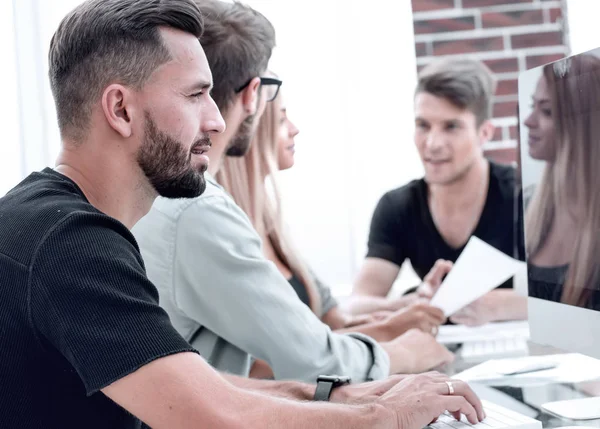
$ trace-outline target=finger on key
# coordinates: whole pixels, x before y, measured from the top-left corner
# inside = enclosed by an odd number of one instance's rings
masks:
[[[461,420],[460,419],[460,414],[463,414],[471,424],[475,424],[479,423],[479,419],[477,413],[475,409],[464,397],[460,396],[445,396],[446,410],[450,412],[454,416],[458,415],[459,417],[457,420]]]

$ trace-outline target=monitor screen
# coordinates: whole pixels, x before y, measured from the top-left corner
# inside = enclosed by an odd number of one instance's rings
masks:
[[[524,221],[524,239],[527,257],[529,297],[596,311],[600,310],[600,48],[595,50],[572,56],[522,73],[519,77],[519,132]]]

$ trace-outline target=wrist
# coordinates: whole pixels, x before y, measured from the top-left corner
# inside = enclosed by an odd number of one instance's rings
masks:
[[[292,381],[282,382],[277,383],[281,388],[280,390],[284,391],[282,397],[290,397],[300,401],[312,401],[314,396],[315,390],[315,385],[303,383]]]
[[[380,345],[388,355],[390,363],[390,371],[389,375],[402,374],[409,374],[413,372],[412,370],[415,366],[415,356],[406,348],[397,344],[398,340],[395,340],[393,343],[391,342],[380,343]]]
[[[351,396],[349,389],[349,385],[344,385],[333,389],[331,393],[329,402],[336,403],[344,404],[350,402]]]
[[[367,427],[375,429],[381,428],[394,429],[401,429],[399,425],[397,417],[395,413],[380,403],[365,405],[366,409],[365,413],[367,422],[364,427]]]

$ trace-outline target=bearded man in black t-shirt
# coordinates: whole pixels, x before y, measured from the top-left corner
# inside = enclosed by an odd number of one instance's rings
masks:
[[[475,236],[512,257],[523,258],[523,249],[518,249],[516,237],[519,214],[517,207],[517,183],[515,167],[488,162],[483,153],[483,145],[493,137],[494,127],[491,122],[492,100],[496,86],[494,78],[486,66],[478,61],[466,59],[444,59],[431,64],[421,71],[415,95],[415,131],[414,140],[425,170],[425,177],[386,193],[380,200],[373,215],[369,237],[367,256],[357,278],[349,305],[355,313],[370,312],[381,310],[396,310],[419,298],[430,298],[461,253],[471,236]],[[526,319],[526,298],[516,294],[510,280],[452,316],[452,322],[470,325],[478,325],[493,321]],[[386,298],[405,260],[409,261],[423,283],[418,289],[418,294],[411,294],[395,300]]]
[[[53,38],[49,57],[50,77],[63,145],[55,167],[31,174],[0,200],[0,429],[121,429],[140,428],[143,423],[156,429],[265,427],[310,428],[387,427],[397,429],[420,429],[446,410],[465,414],[473,424],[484,417],[480,401],[463,381],[454,381],[451,396],[447,377],[437,374],[391,378],[387,380],[350,386],[326,377],[319,389],[319,399],[354,403],[350,405],[299,401],[313,398],[316,386],[289,381],[249,380],[215,372],[174,329],[165,311],[159,306],[157,289],[147,278],[140,251],[130,229],[147,212],[158,195],[171,198],[192,198],[203,192],[211,135],[224,131],[224,121],[210,95],[213,78],[199,40],[204,27],[200,10],[194,0],[88,0],[79,5],[63,20]],[[259,84],[240,95],[256,101]]]

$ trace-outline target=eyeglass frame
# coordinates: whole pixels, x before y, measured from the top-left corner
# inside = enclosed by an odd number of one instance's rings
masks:
[[[266,85],[277,85],[277,88],[273,97],[267,100],[267,102],[273,101],[277,96],[279,92],[281,86],[283,82],[279,79],[271,77],[259,77],[261,86]],[[254,78],[249,79],[244,85],[235,90],[235,94],[239,93],[249,86]]]

